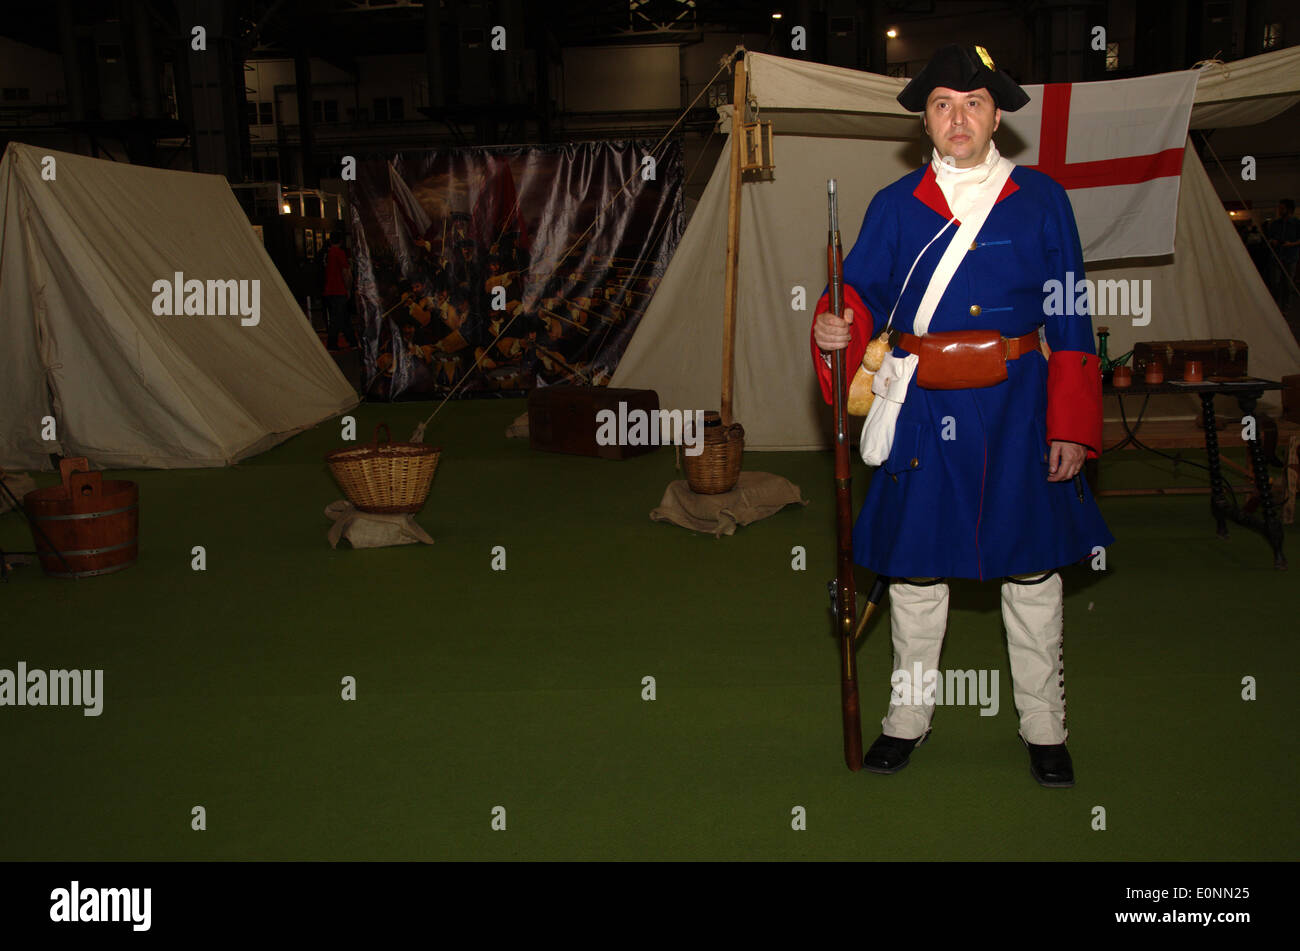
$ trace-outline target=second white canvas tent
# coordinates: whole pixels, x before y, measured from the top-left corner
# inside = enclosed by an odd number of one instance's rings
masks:
[[[839,180],[841,229],[848,250],[874,192],[920,165],[925,155],[918,120],[894,101],[904,80],[746,52],[750,98],[774,127],[775,174],[772,181],[745,182],[742,193],[733,417],[745,426],[747,449],[815,449],[830,445],[829,419],[809,364],[810,309],[825,284],[826,179]],[[1231,224],[1191,143],[1185,148],[1173,257],[1090,267],[1089,278],[1149,280],[1162,314],[1158,324],[1141,328],[1112,318],[1111,355],[1123,354],[1138,339],[1241,338],[1250,344],[1250,372],[1271,379],[1300,371],[1300,350]],[[729,144],[720,158],[679,247],[612,380],[611,386],[655,389],[664,408],[716,408],[719,402],[730,155]],[[1190,127],[1199,128],[1252,124],[1270,119],[1300,101],[1300,47],[1207,69],[1199,78]],[[795,286],[807,289],[808,311],[795,311],[791,304]],[[725,107],[723,130],[732,126]]]
[[[357,396],[327,353],[258,239],[224,178],[122,164],[13,143],[5,150],[0,174],[0,468],[50,469],[49,454],[88,457],[96,466],[178,468],[230,465],[357,404]],[[255,326],[236,316],[157,316],[153,311],[155,281],[172,281],[178,271],[187,279],[259,281],[260,311]]]

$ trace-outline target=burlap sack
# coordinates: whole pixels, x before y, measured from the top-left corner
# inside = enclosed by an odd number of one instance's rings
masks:
[[[434,540],[414,520],[411,514],[375,514],[360,512],[351,503],[344,500],[339,500],[324,508],[325,515],[335,521],[327,536],[332,548],[337,548],[340,540],[346,541],[353,549],[372,548],[420,543],[433,544]]]
[[[528,414],[525,412],[516,418],[505,431],[506,438],[529,438],[529,429]]]
[[[736,487],[729,492],[715,495],[695,494],[685,480],[674,481],[667,488],[660,505],[649,514],[652,520],[669,522],[694,531],[711,533],[717,537],[733,534],[739,525],[746,525],[771,515],[790,504],[807,505],[798,487],[782,477],[767,473],[742,471]]]

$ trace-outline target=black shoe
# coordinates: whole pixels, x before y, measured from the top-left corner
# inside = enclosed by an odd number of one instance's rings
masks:
[[[1073,786],[1075,782],[1071,757],[1064,743],[1051,745],[1037,745],[1029,743],[1022,738],[1029,752],[1031,774],[1040,785],[1049,788],[1068,788]]]
[[[928,738],[930,729],[920,737],[915,739],[903,739],[882,734],[874,741],[864,758],[864,768],[872,772],[883,774],[892,774],[898,772],[908,764],[912,751]]]

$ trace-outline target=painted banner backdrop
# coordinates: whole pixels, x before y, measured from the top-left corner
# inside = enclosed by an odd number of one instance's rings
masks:
[[[548,146],[450,149],[361,161],[352,190],[350,225],[358,301],[365,323],[363,351],[368,399],[426,399],[444,396],[460,383],[455,395],[519,391],[554,383],[607,384],[684,232],[682,151],[674,142],[651,164],[649,142],[597,142]]]

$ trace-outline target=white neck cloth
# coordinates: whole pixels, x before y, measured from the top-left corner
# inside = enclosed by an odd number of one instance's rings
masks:
[[[983,189],[991,180],[994,172],[1002,163],[1013,164],[1002,157],[994,144],[990,142],[988,153],[980,164],[967,168],[958,168],[951,158],[941,156],[936,149],[932,150],[932,161],[937,183],[954,216],[962,221],[979,199]]]

